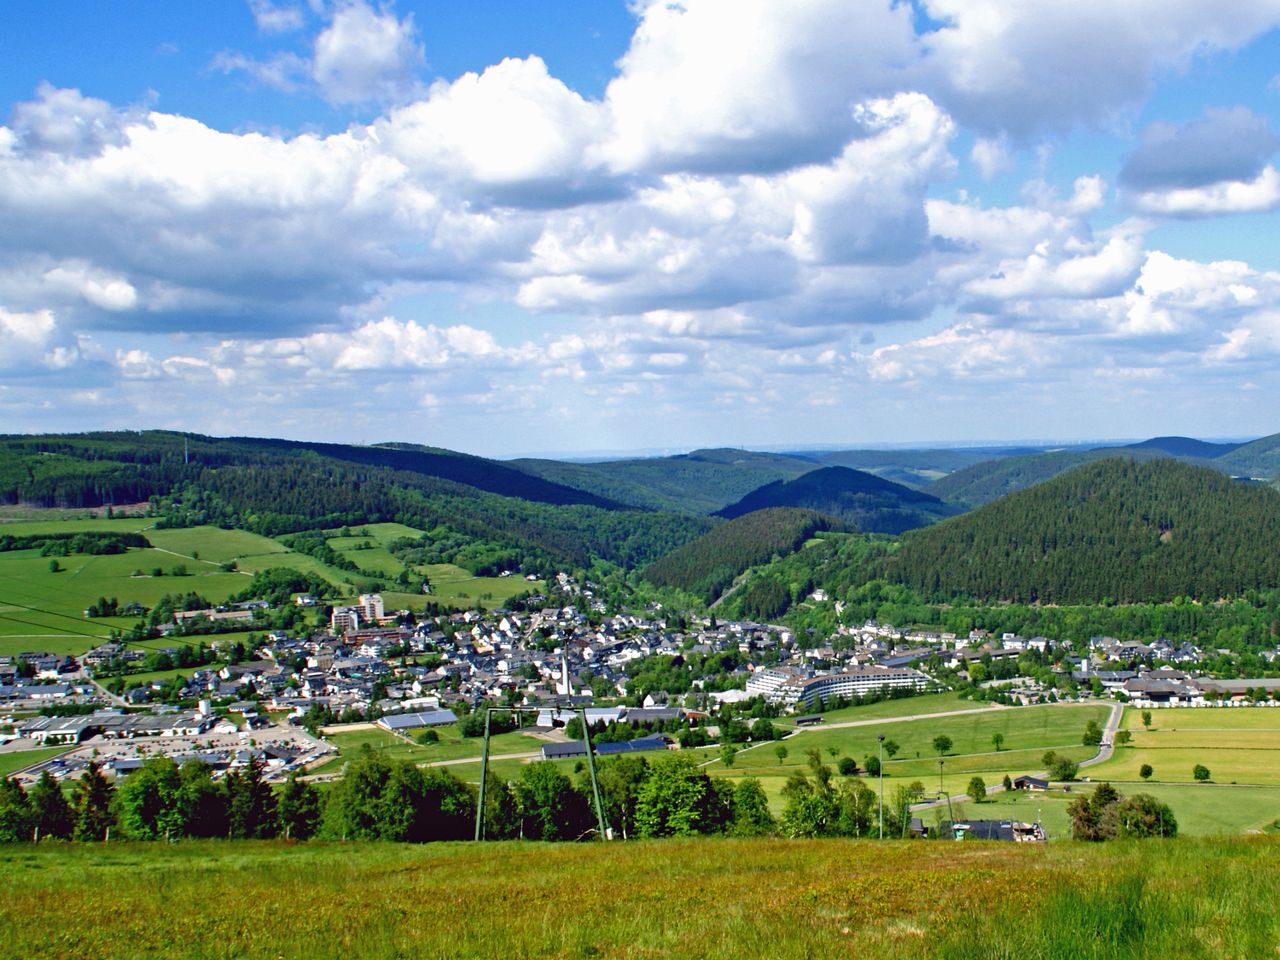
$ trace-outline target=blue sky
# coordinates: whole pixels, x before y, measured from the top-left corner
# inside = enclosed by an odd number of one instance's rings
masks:
[[[1129,437],[1174,433],[1213,437],[1271,434],[1280,378],[1280,136],[1280,0],[1078,0],[916,0],[915,4],[851,0],[511,0],[476,4],[291,0],[191,4],[10,1],[0,47],[0,429],[12,432],[151,427],[362,442],[409,440],[498,456],[538,451]]]

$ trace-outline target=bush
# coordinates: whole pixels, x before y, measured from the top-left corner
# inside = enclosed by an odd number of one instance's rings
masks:
[[[1193,777],[1198,782],[1206,782],[1210,780],[1210,772],[1208,768],[1201,764],[1196,764],[1193,769]]]
[[[986,799],[987,793],[985,782],[982,777],[974,776],[969,782],[966,792],[974,802],[980,802]]]

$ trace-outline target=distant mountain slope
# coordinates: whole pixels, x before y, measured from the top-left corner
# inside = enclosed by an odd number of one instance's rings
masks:
[[[1140,449],[1152,449],[1164,451],[1174,457],[1209,460],[1229,454],[1243,445],[1238,443],[1213,443],[1185,437],[1173,436],[1171,437],[1159,437],[1129,445],[1123,449],[1135,450]]]
[[[925,487],[925,491],[947,501],[970,508],[979,506],[1060,475],[1083,464],[1108,459],[1150,460],[1174,458],[1173,454],[1157,446],[1138,445],[1130,447],[1109,447],[1086,450],[1074,449],[1019,456],[981,463],[962,469]],[[1212,461],[1192,461],[1206,466]]]
[[[98,506],[110,502],[138,501],[169,490],[174,484],[204,468],[268,466],[304,461],[307,455],[441,479],[501,495],[548,504],[584,504],[613,510],[622,506],[605,498],[526,474],[499,462],[445,450],[407,445],[359,446],[263,438],[217,438],[164,431],[145,431],[33,436],[0,436],[0,502],[25,501],[47,506]],[[76,488],[74,462],[91,464],[93,477]],[[117,495],[110,487],[114,481],[124,488]],[[46,482],[44,475],[57,476],[57,482]],[[59,466],[42,469],[42,462]]]
[[[769,561],[776,555],[794,552],[819,530],[843,529],[840,522],[812,511],[775,507],[750,513],[716,527],[698,539],[686,544],[648,566],[640,573],[644,579],[655,585],[673,587],[700,596],[707,602],[713,601],[731,585],[736,577],[752,566]]]
[[[539,478],[496,462],[447,451],[412,446],[366,447],[252,438],[218,438],[154,431],[34,437],[0,437],[0,503],[27,502],[35,505],[84,507],[150,501],[161,525],[184,526],[210,523],[270,535],[370,522],[401,521],[433,532],[435,540],[458,553],[468,545],[467,556],[482,555],[514,565],[587,565],[600,558],[628,567],[641,565],[704,533],[712,524],[703,518],[632,510],[601,497]]]
[[[1217,458],[1214,464],[1233,475],[1262,478],[1273,480],[1280,478],[1280,434],[1275,434],[1239,446],[1228,453]]]
[[[975,448],[952,448],[820,451],[812,453],[813,459],[824,465],[843,466],[864,471],[909,486],[921,488],[945,476],[978,463],[1009,457],[1043,452],[1039,449],[1024,447],[993,447]]]
[[[515,460],[510,465],[559,483],[642,507],[694,513],[712,513],[768,482],[795,477],[818,468],[818,463],[803,457],[721,448],[694,451],[686,455],[598,462],[587,464],[567,464],[543,460]]]
[[[1236,483],[1217,472],[1168,460],[1109,459],[1085,465],[960,517],[905,535],[897,553],[883,561],[883,575],[934,596],[972,596],[987,600],[1054,603],[1163,601],[1182,596],[1211,600],[1280,585],[1280,495],[1269,488]]]
[[[927,524],[957,511],[931,495],[861,471],[839,466],[820,468],[792,480],[776,481],[755,490],[737,502],[719,511],[718,515],[731,519],[758,510],[770,507],[794,507],[812,510],[841,519],[862,531],[895,534]]]

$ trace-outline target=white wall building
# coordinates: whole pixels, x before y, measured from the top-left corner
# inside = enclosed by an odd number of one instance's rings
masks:
[[[867,666],[838,673],[826,674],[807,679],[795,679],[784,683],[768,698],[772,702],[810,707],[820,701],[841,697],[864,696],[874,691],[884,691],[895,688],[925,689],[929,684],[929,678],[919,671],[908,668],[891,668],[876,666]]]

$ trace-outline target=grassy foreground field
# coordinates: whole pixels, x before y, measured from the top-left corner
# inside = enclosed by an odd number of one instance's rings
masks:
[[[1280,893],[1279,840],[1264,837],[1211,842],[1191,840],[1041,847],[943,842],[692,840],[599,845],[447,844],[425,846],[201,842],[0,848],[7,893],[0,901],[0,932],[7,955],[34,958],[232,957],[309,958],[317,957],[736,958],[900,957],[905,958],[1240,958],[1272,955],[1280,932],[1280,915],[1271,907]]]

